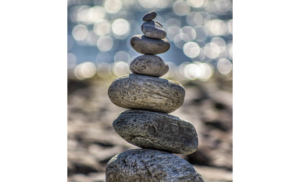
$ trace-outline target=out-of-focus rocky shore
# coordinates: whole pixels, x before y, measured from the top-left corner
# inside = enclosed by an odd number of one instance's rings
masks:
[[[128,143],[118,135],[112,127],[112,123],[117,116],[126,109],[118,107],[110,101],[107,93],[109,85],[115,78],[102,79],[94,77],[86,80],[68,80],[68,182],[105,182],[105,167],[110,158],[119,153],[132,149],[137,149],[138,147]],[[181,81],[186,91],[183,106],[170,114],[181,118],[190,122],[195,126],[198,136],[199,145],[197,151],[190,155],[178,155],[192,164],[199,172],[203,177],[206,182],[227,182],[232,181],[232,84],[232,80],[220,79],[215,77],[205,82],[199,80],[185,81]]]

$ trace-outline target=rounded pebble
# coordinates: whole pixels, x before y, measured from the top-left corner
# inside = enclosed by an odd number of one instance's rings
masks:
[[[166,32],[157,22],[153,21],[147,21],[142,24],[141,29],[145,36],[149,38],[162,39],[166,38],[167,34]]]
[[[194,153],[198,147],[198,139],[196,131],[193,125],[189,122],[180,119],[180,118],[167,114],[163,113],[140,110],[128,110],[121,113],[115,121],[114,119],[113,126],[116,132],[124,139],[128,142],[137,146],[144,148],[160,150],[175,153],[187,155]]]
[[[169,69],[169,66],[159,57],[155,55],[143,55],[136,58],[131,62],[130,67],[131,72],[138,74],[146,75],[150,76],[159,77],[167,73]]]
[[[153,11],[146,13],[143,18],[143,21],[150,21],[154,19],[157,15],[157,13]]]
[[[160,40],[158,39],[147,38],[146,36],[142,35],[136,35],[131,38],[130,43],[133,48],[133,49],[142,54],[148,54],[152,55],[155,54],[159,54],[167,52],[170,48],[170,44],[168,40],[165,38]]]
[[[118,78],[112,82],[108,90],[108,95],[111,101],[116,105],[120,107],[131,109],[139,109],[155,111],[169,113],[174,111],[182,105],[184,101],[185,91],[182,85],[178,82],[165,79],[148,76],[134,74],[130,74],[125,76]]]
[[[137,149],[133,150],[129,150],[122,153],[116,155],[107,163],[106,170],[106,182],[204,182],[202,177],[194,168],[194,167],[185,160],[179,157],[166,152],[156,150],[146,149]]]

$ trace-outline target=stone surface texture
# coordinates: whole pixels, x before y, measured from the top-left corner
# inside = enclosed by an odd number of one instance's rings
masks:
[[[147,38],[146,36],[142,35],[136,35],[131,38],[130,43],[133,49],[142,54],[148,54],[152,55],[155,54],[159,54],[167,52],[170,48],[170,44],[168,40],[165,38],[160,40],[158,39]]]
[[[140,147],[165,151],[173,153],[183,154],[188,155],[195,152],[198,147],[198,137],[195,129],[193,125],[189,122],[180,119],[180,118],[167,114],[163,113],[146,111],[142,110],[128,110],[121,113],[115,121],[114,119],[113,126],[116,132],[124,139],[130,143]]]
[[[141,29],[144,35],[149,38],[159,39],[163,39],[166,38],[167,34],[165,30],[161,27],[161,25],[154,21],[147,21],[142,24]]]
[[[136,58],[131,62],[130,67],[131,72],[138,74],[147,75],[151,76],[158,77],[162,76],[168,72],[169,68],[168,64],[167,64],[159,57],[155,55],[143,55]]]
[[[185,91],[182,85],[178,82],[165,79],[148,76],[134,74],[130,74],[122,77],[118,78],[112,82],[108,90],[108,94],[111,101],[116,105],[120,107],[131,109],[138,109],[155,111],[169,113],[174,111],[182,105],[184,101]]]
[[[150,21],[156,17],[157,15],[157,13],[153,11],[146,13],[143,18],[143,21]]]
[[[148,149],[138,149],[134,150],[129,150],[122,153],[118,154],[111,159],[108,163],[106,169],[106,182],[204,182],[201,175],[197,173],[193,166],[183,159],[179,157],[166,152]]]

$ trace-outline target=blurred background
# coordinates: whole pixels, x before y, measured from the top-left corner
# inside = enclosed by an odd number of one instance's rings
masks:
[[[129,64],[135,58],[141,55],[132,49],[129,42],[133,35],[142,34],[141,28],[143,15],[150,11],[156,11],[158,15],[155,19],[160,22],[167,33],[167,38],[171,44],[170,51],[159,55],[170,67],[169,71],[163,78],[179,81],[187,89],[184,104],[178,109],[170,114],[177,116],[192,123],[195,127],[198,134],[199,146],[196,152],[188,156],[178,155],[192,164],[207,182],[219,182],[232,181],[232,29],[232,0],[153,0],[149,1],[143,0],[68,0],[68,38],[67,42],[68,46],[68,182],[105,182],[105,167],[110,158],[118,153],[131,149],[138,148],[128,143],[117,134],[112,127],[112,123],[119,113],[127,109],[116,107],[108,98],[107,91],[110,84],[114,79],[129,73]]]

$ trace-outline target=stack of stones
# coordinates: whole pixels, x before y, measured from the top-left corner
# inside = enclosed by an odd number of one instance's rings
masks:
[[[159,78],[168,72],[169,68],[167,64],[159,57],[155,55],[168,51],[170,47],[170,43],[166,38],[167,35],[162,26],[158,21],[153,20],[156,16],[156,12],[149,12],[143,18],[144,22],[141,28],[144,35],[136,35],[131,38],[131,45],[138,53],[145,54],[134,59],[130,65],[130,69],[133,73],[117,79],[110,85],[108,92],[110,100],[116,105],[120,107],[131,109],[123,112],[114,120],[113,125],[116,132],[125,140],[134,145],[141,147],[143,149],[128,150],[113,157],[108,163],[106,169],[106,182],[113,182],[204,182],[200,174],[195,171],[194,167],[185,160],[171,153],[183,154],[187,155],[196,151],[198,146],[198,140],[196,130],[192,124],[177,117],[167,114],[174,111],[180,107],[184,101],[185,91],[182,85],[175,81]]]

